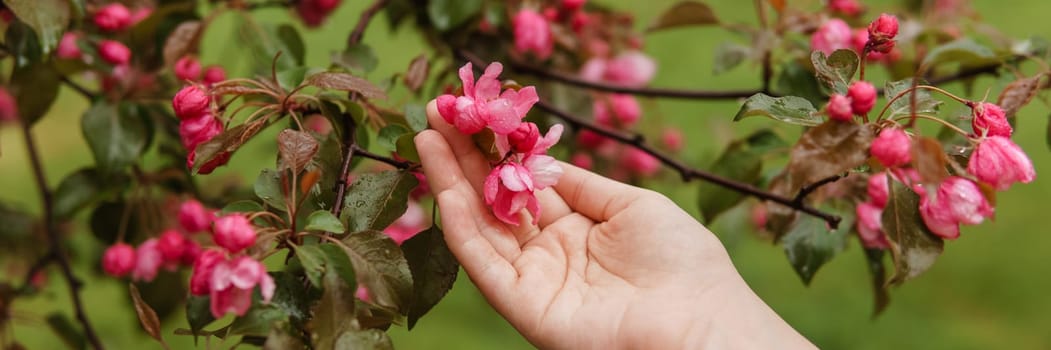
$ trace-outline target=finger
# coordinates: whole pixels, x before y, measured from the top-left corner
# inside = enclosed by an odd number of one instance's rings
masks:
[[[642,189],[615,181],[561,161],[560,164],[564,171],[554,188],[570,209],[580,213],[596,221],[606,221],[618,212],[626,208],[634,201],[639,199],[646,193]]]
[[[471,212],[455,220],[462,221],[473,221],[477,227],[474,234],[483,236],[503,256],[508,259],[515,259],[520,253],[520,245],[513,236],[505,232],[501,232],[498,221],[489,212],[489,208],[483,204],[480,196],[470,185],[444,138],[436,132],[430,131],[423,131],[415,139],[425,174],[436,198],[444,192],[455,192],[464,202],[464,206]]]
[[[492,244],[481,235],[475,221],[466,219],[474,214],[471,208],[466,204],[469,200],[462,197],[459,192],[451,191],[442,191],[435,197],[441,209],[441,216],[444,235],[448,247],[483,294],[490,300],[501,300],[503,296],[509,295],[518,275],[513,266],[506,258],[495,250]]]
[[[486,158],[479,150],[470,137],[461,133],[441,117],[437,110],[436,102],[432,100],[427,106],[427,115],[430,126],[444,137],[468,181],[477,193],[483,193],[484,180],[491,170],[490,164]],[[552,191],[536,191],[536,196],[541,207],[541,216],[538,221],[539,227],[542,228],[562,217],[571,213],[570,209],[558,195]],[[527,225],[519,225],[520,228],[512,229],[521,244],[532,238],[530,233],[538,232],[538,230],[528,228]],[[522,222],[532,222],[530,218]]]

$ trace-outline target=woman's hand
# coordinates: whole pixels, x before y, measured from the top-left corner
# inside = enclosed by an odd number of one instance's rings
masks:
[[[714,347],[787,348],[810,345],[757,298],[739,276],[717,238],[667,198],[654,192],[623,184],[562,162],[564,174],[556,186],[535,193],[542,207],[537,227],[523,211],[520,226],[508,226],[494,217],[480,195],[490,165],[469,137],[461,134],[441,119],[432,101],[426,110],[434,131],[425,131],[415,138],[424,169],[439,206],[446,241],[470,277],[496,310],[532,343],[542,348],[683,348]]]

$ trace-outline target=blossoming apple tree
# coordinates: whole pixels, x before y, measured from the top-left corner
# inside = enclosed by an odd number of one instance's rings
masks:
[[[756,228],[781,247],[804,283],[849,243],[866,250],[877,313],[888,304],[887,290],[929,270],[950,241],[961,238],[960,225],[977,225],[994,216],[996,194],[1035,180],[1034,164],[1012,138],[1015,114],[1049,88],[1048,45],[1043,39],[1012,40],[988,28],[971,33],[978,21],[964,0],[907,1],[888,9],[869,8],[858,0],[832,0],[819,4],[756,0],[756,24],[726,23],[704,1],[680,1],[656,18],[639,19],[603,2],[579,0],[375,0],[350,24],[346,48],[323,67],[306,66],[297,21],[308,28],[341,24],[329,18],[341,0],[213,0],[207,1],[3,0],[3,86],[0,92],[0,124],[22,130],[34,178],[24,182],[37,188],[43,205],[38,211],[0,203],[2,262],[9,277],[0,282],[0,327],[9,327],[20,300],[59,286],[47,277],[58,270],[71,299],[75,321],[56,311],[47,321],[67,344],[105,348],[80,295],[87,269],[127,282],[131,301],[146,332],[162,344],[171,336],[206,337],[276,348],[391,347],[384,331],[392,325],[412,327],[445,295],[457,277],[458,265],[446,246],[412,139],[428,126],[424,105],[433,99],[441,119],[471,137],[491,162],[482,192],[495,217],[508,225],[533,225],[541,210],[534,193],[558,182],[562,167],[555,158],[623,180],[703,181],[698,197],[701,218],[709,222],[733,207],[749,206]],[[660,88],[649,84],[658,69],[673,72],[644,53],[646,33],[695,26],[718,26],[746,39],[713,49],[717,74],[750,61],[759,70],[754,90],[705,90],[703,77],[690,89]],[[742,105],[734,120],[764,115],[771,126],[729,144],[713,164],[690,164],[676,157],[690,137],[685,130],[654,127],[639,98],[705,101],[735,99]],[[51,185],[33,126],[50,110],[62,85],[89,101],[79,126],[95,162]],[[395,77],[364,78],[379,64],[364,35],[374,17],[385,15],[392,29],[413,30],[431,46]],[[200,62],[201,39],[221,13],[238,16],[241,51],[255,59],[249,75],[230,77],[222,64]],[[260,174],[247,186],[207,186],[247,141],[260,138],[272,143],[276,161],[252,159]],[[160,333],[160,321],[178,307],[186,309],[185,326],[173,335]],[[252,15],[259,8],[288,8],[288,19],[267,24]],[[91,234],[102,249],[66,245],[68,236]],[[985,75],[999,77],[989,91],[974,91],[974,78]],[[939,86],[964,81],[964,91],[949,91]],[[780,123],[804,127],[801,134],[786,132]],[[18,339],[0,338],[4,348],[17,347]],[[643,136],[640,125],[662,133]],[[76,266],[83,256],[98,265]],[[872,79],[874,69],[890,79]]]

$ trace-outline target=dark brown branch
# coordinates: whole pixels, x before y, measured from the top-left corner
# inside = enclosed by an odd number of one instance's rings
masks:
[[[245,10],[254,10],[267,8],[271,8],[290,7],[296,4],[300,0],[271,0],[267,1],[252,3],[243,3],[241,8]]]
[[[770,47],[764,47],[763,50],[761,63],[762,71],[761,69],[762,92],[769,94],[771,87],[771,82],[773,77],[772,60],[772,55]],[[768,24],[765,5],[766,1],[764,0],[755,0],[755,4],[760,28],[763,30],[760,32],[765,34],[768,28]]]
[[[55,261],[55,254],[49,251],[45,255],[40,257],[28,270],[25,276],[23,285],[19,290],[20,294],[29,292],[34,289],[33,282],[32,282],[36,275],[48,267],[51,263]]]
[[[404,161],[376,154],[368,151],[355,144],[353,147],[354,154],[390,165],[401,170],[409,170],[417,168],[419,165],[410,161]]]
[[[61,76],[61,81],[76,91],[84,97],[89,100],[95,100],[99,94],[89,90],[83,86],[75,82],[66,76]]]
[[[685,182],[696,179],[703,180],[740,193],[784,205],[793,209],[819,218],[827,222],[834,230],[842,219],[838,216],[826,213],[803,203],[797,203],[795,199],[786,197],[769,192],[748,184],[721,177],[712,173],[691,167],[680,161],[658,151],[646,143],[640,134],[627,134],[616,131],[588,122],[559,109],[543,101],[536,103],[536,107],[566,122],[576,129],[586,129],[621,143],[635,147],[660,160],[664,165],[677,171]]]
[[[839,180],[846,177],[849,174],[837,174],[817,181],[800,189],[793,201],[802,204],[805,198],[809,195],[821,187],[825,185],[830,184]]]
[[[360,43],[367,28],[373,17],[389,3],[389,0],[376,0],[372,5],[362,12],[358,22],[348,38],[348,47],[354,46]]]
[[[43,216],[49,247],[48,255],[51,255],[61,268],[64,278],[67,282],[76,317],[82,326],[85,336],[95,349],[103,349],[104,347],[86,315],[79,292],[82,284],[75,275],[68,258],[62,250],[61,238],[57,229],[53,212],[53,197],[47,183],[41,159],[32,134],[30,125],[23,123],[22,128],[25,141],[36,183],[40,193],[42,204]]]
[[[355,154],[356,142],[355,137],[357,125],[351,115],[347,114],[343,116],[345,120],[342,124],[342,135],[343,157],[339,176],[336,181],[336,188],[334,189],[336,196],[333,207],[331,211],[336,217],[340,217],[343,207],[345,194],[346,190],[349,185],[348,180],[352,159]]]

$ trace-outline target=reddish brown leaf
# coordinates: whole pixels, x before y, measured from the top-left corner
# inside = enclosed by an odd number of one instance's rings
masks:
[[[719,24],[719,21],[710,6],[702,2],[689,0],[679,2],[666,10],[647,30],[651,32],[664,29],[687,26],[698,26]]]
[[[345,73],[329,72],[322,72],[311,76],[304,82],[306,85],[315,86],[320,88],[338,90],[358,93],[366,98],[373,99],[386,99],[386,95],[385,91],[365,79]]]
[[[913,166],[919,173],[925,183],[939,183],[949,176],[947,169],[949,160],[943,149],[941,144],[936,140],[932,138],[917,136],[914,140],[912,147],[912,162]]]
[[[786,4],[786,0],[768,0],[769,4],[777,11],[779,12],[783,12],[785,8]]]
[[[412,60],[404,77],[404,84],[412,91],[418,91],[429,76],[429,63],[425,55],[420,55]]]
[[[169,36],[166,40],[163,50],[163,54],[165,65],[170,66],[174,64],[177,60],[187,54],[196,53],[200,42],[203,27],[201,21],[187,21],[180,24]]]
[[[213,138],[209,141],[197,146],[194,163],[194,172],[198,171],[200,167],[219,156],[228,156],[240,148],[246,142],[254,136],[268,124],[264,121],[243,124],[230,129]]]
[[[279,170],[291,169],[293,172],[298,173],[306,167],[317,153],[319,149],[319,143],[313,136],[305,132],[289,129],[285,129],[280,132],[278,136],[278,147],[280,158]]]
[[[300,181],[300,192],[305,195],[320,179],[322,171],[321,169],[316,169],[304,173]]]
[[[162,336],[161,335],[161,325],[158,317],[156,313],[142,298],[137,287],[133,283],[129,283],[129,288],[132,298],[135,310],[142,326],[147,333],[167,348]]]
[[[1040,87],[1040,82],[1044,75],[1043,73],[1032,77],[1022,78],[1017,80],[1006,86],[999,96],[997,104],[1004,110],[1006,117],[1011,118],[1024,106],[1031,102],[1038,92]]]
[[[802,135],[799,141],[793,148],[790,154],[791,158],[786,168],[789,185],[788,191],[796,192],[802,187],[833,175],[842,173],[863,164],[868,158],[868,149],[872,139],[872,132],[869,127],[853,123],[830,121],[811,129]]]

